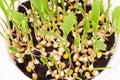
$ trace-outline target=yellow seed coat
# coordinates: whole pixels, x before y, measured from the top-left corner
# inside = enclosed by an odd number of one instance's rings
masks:
[[[38,78],[38,75],[35,73],[32,74],[32,79],[35,80],[39,79]]]
[[[67,53],[63,55],[64,60],[65,59],[68,59],[69,57]]]
[[[28,66],[26,66],[26,68],[27,72],[31,72],[32,71],[30,67]]]

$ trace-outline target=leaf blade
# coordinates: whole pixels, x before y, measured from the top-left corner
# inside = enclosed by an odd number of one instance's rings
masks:
[[[120,10],[120,6],[119,6],[117,7],[116,7],[112,13],[112,18],[113,22],[115,25],[116,30],[118,35],[120,34],[120,15],[119,17]]]
[[[94,0],[92,8],[91,18],[92,24],[93,29],[95,33],[96,33],[98,26],[99,19],[100,13],[100,4],[99,0]]]
[[[94,42],[94,46],[99,50],[101,50],[105,51],[106,49],[106,47],[105,43],[99,40],[96,40],[95,44]]]
[[[67,37],[67,36],[69,33],[74,24],[78,23],[77,22],[75,16],[76,15],[72,12],[71,12],[66,16],[64,17],[63,24],[63,28],[62,29],[64,34],[65,40]],[[69,24],[68,25],[68,23],[69,23]]]

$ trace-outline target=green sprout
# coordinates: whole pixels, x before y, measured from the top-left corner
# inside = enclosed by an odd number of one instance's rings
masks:
[[[115,25],[116,30],[118,35],[120,34],[120,15],[119,17],[120,10],[120,6],[117,6],[112,13],[112,20],[114,21],[112,21]]]
[[[18,57],[22,57],[22,53],[15,48],[16,47],[10,46],[9,49],[10,50],[13,52],[14,52],[20,56]]]
[[[66,14],[65,5],[64,4],[65,0],[61,0],[63,9],[63,11],[62,11],[65,16]]]
[[[78,53],[78,49],[80,44],[80,36],[78,35],[76,35],[74,42],[76,49],[76,53]]]
[[[46,67],[47,66],[50,71],[51,69],[48,63],[48,59],[45,57],[41,57],[40,59],[45,65],[46,63]]]
[[[73,26],[77,23],[75,15],[73,12],[71,12],[66,16],[64,17],[63,26],[62,31],[63,29],[64,38],[66,39]],[[69,24],[68,25],[68,23],[69,23]]]
[[[111,67],[102,67],[98,68],[94,68],[94,70],[100,70],[111,69]]]
[[[99,5],[100,1],[98,0],[94,0],[92,7],[92,11],[91,18],[92,26],[95,34],[96,34],[98,27],[99,18],[100,14],[100,3]]]
[[[60,76],[61,70],[62,72],[61,66],[58,65],[56,60],[55,60],[53,56],[52,57],[48,57],[48,59],[52,61],[54,63],[56,68],[57,68],[59,74]]]

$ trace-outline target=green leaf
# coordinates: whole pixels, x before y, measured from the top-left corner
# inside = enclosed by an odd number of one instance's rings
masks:
[[[2,36],[6,41],[9,46],[10,44],[8,37],[7,37],[1,32],[0,31],[0,36]]]
[[[108,8],[110,8],[111,4],[111,0],[108,0]]]
[[[45,57],[41,57],[40,59],[43,63],[47,65],[48,69],[50,69],[50,67],[48,63],[48,59]]]
[[[52,13],[54,10],[54,6],[56,2],[56,0],[51,0],[52,4]]]
[[[108,0],[108,4],[107,8],[105,12],[105,17],[107,18],[109,14],[109,12],[111,5],[111,0]]]
[[[61,37],[53,32],[48,31],[50,32],[45,32],[45,34],[52,36],[55,38],[56,38],[61,41],[64,41],[60,38]]]
[[[106,49],[106,44],[103,42],[99,40],[96,40],[95,44],[94,42],[94,46],[99,50],[101,50],[105,51]]]
[[[10,1],[10,5],[14,10],[15,3],[17,0],[10,0],[11,2]]]
[[[45,15],[46,17],[45,13],[46,15],[44,7],[43,0],[30,0],[32,4],[41,17],[43,19],[41,20],[46,20]]]
[[[64,2],[66,1],[62,0],[61,0],[63,9],[62,11],[65,16],[66,14],[66,12]]]
[[[15,47],[11,46],[10,45],[9,50],[10,50],[17,53],[20,53]]]
[[[80,80],[84,80],[82,78],[78,77],[76,77],[76,79]]]
[[[119,15],[120,11],[120,6],[119,6],[117,7],[116,7],[112,13],[112,19],[115,25],[115,27],[118,35],[119,33],[120,35],[120,13]]]
[[[10,45],[9,50],[10,50],[16,53],[17,54],[19,54],[20,58],[22,56],[21,52],[16,49],[15,47],[11,46]]]
[[[45,20],[46,22],[46,15],[49,15],[50,17],[50,11],[48,7],[47,0],[30,0],[32,4],[41,17],[43,21]]]
[[[77,9],[79,9],[84,17],[85,17],[85,12],[82,6],[77,5]]]
[[[48,57],[48,59],[52,61],[54,63],[56,63],[56,61],[53,56],[52,57]]]
[[[98,26],[99,19],[100,13],[100,1],[98,0],[94,0],[92,7],[91,20],[93,29],[95,33],[96,33]]]
[[[40,60],[45,64],[49,63],[48,62],[47,58],[43,57],[41,57]]]
[[[4,0],[0,0],[0,9],[2,9],[3,13],[4,13],[6,18],[8,18],[8,12],[5,7]]]
[[[11,18],[16,22],[18,22],[20,24],[25,18],[22,14],[16,11],[12,10],[11,9],[10,14]]]
[[[71,49],[67,48],[66,47],[65,51],[70,57],[70,50]]]
[[[67,53],[69,57],[70,67],[72,66],[72,61],[71,56],[70,49],[66,47],[65,49],[66,55]]]
[[[28,27],[28,23],[27,20],[28,22],[27,16],[23,21],[22,19],[21,26],[22,30],[25,34],[29,34],[30,32]]]
[[[48,57],[48,59],[54,61],[55,60],[53,56],[52,57]]]
[[[66,16],[64,17],[63,26],[63,28],[62,28],[65,39],[66,39],[68,35],[71,30],[71,29],[73,26],[73,25],[77,23],[75,16],[76,15],[72,12],[71,12]]]
[[[71,70],[69,68],[65,70],[65,72],[69,77],[71,74]]]
[[[6,40],[7,39],[3,33],[1,32],[0,31],[0,36],[1,36]]]
[[[78,36],[76,36],[74,42],[76,48],[76,52],[78,52],[78,48],[80,44],[80,37]]]
[[[96,70],[100,70],[111,69],[113,67],[102,67],[98,68],[93,68]]]
[[[83,38],[87,38],[88,34],[87,36],[87,33],[90,28],[90,24],[88,19],[85,19],[84,23],[84,27]]]
[[[104,6],[102,2],[100,2],[100,10],[103,14],[104,12]]]
[[[60,36],[51,31],[47,32],[49,31],[42,31],[39,29],[40,30],[36,30],[41,34],[45,34],[50,36],[54,36],[52,37],[59,39],[57,40],[63,41],[60,37]]]

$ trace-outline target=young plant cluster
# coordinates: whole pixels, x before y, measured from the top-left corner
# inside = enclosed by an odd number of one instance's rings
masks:
[[[32,78],[34,80],[48,80],[52,79],[59,80],[89,80],[93,78],[99,74],[102,70],[110,68],[111,67],[106,67],[107,64],[112,54],[112,47],[114,46],[115,36],[115,29],[111,23],[108,18],[109,10],[111,6],[110,0],[108,0],[108,7],[105,11],[104,8],[103,3],[99,0],[93,0],[92,6],[90,0],[37,0],[33,0],[27,1],[21,4],[19,0],[18,1],[19,5],[18,7],[18,11],[14,10],[16,0],[11,0],[9,5],[5,0],[0,0],[1,4],[0,3],[0,7],[4,13],[5,17],[6,17],[6,21],[4,21],[0,16],[0,18],[4,23],[6,26],[7,30],[3,30],[5,31],[5,36],[4,34],[0,32],[0,36],[1,35],[5,38],[9,45],[9,52],[10,54],[16,62],[17,66],[28,76]],[[118,18],[119,14],[116,12],[120,11],[120,7],[118,7],[114,10],[113,15],[113,22],[115,22],[116,30],[118,34],[120,30],[119,26],[118,21],[120,21],[120,18]],[[0,24],[3,28],[2,24]]]

